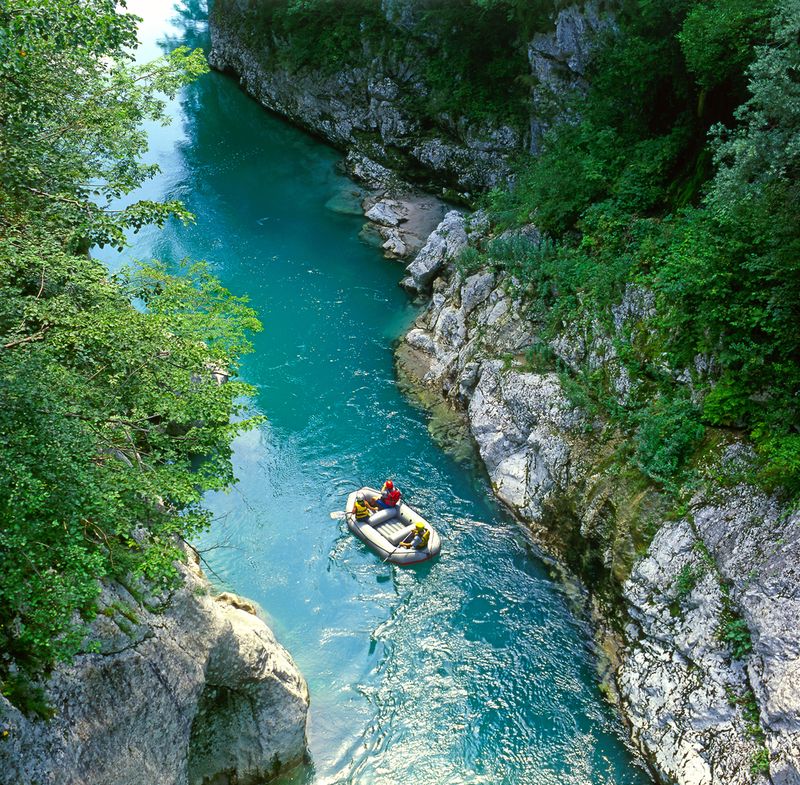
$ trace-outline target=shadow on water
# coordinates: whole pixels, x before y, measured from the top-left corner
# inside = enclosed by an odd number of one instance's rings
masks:
[[[182,46],[186,46],[192,49],[197,48],[202,48],[207,52],[210,48],[210,37],[208,27],[209,0],[181,0],[173,5],[171,17],[168,21],[172,30],[159,37],[158,44],[163,51],[170,51]]]
[[[326,208],[354,186],[337,172],[338,153],[263,111],[228,77],[212,72],[188,87],[170,107],[176,119],[171,128],[151,128],[151,156],[163,173],[144,190],[149,197],[181,197],[197,218],[191,229],[171,224],[161,233],[147,230],[133,237],[129,258],[206,259],[229,290],[246,293],[266,324],[241,372],[259,390],[252,406],[270,416],[265,426],[236,438],[233,458],[239,485],[229,494],[208,494],[216,523],[198,543],[221,583],[256,600],[279,639],[292,653],[308,680],[312,702],[308,731],[311,763],[280,779],[281,785],[339,784],[643,785],[649,779],[626,747],[621,723],[599,694],[585,624],[572,613],[569,599],[512,519],[493,500],[485,474],[469,461],[457,461],[434,444],[425,413],[401,394],[394,376],[392,343],[416,314],[397,285],[403,269],[357,239],[363,219]],[[384,564],[328,512],[341,509],[349,490],[391,477],[406,491],[409,501],[442,532],[444,549],[438,560],[405,570]],[[165,46],[207,44],[203,3],[183,2],[171,28],[155,4],[139,11],[152,35]]]

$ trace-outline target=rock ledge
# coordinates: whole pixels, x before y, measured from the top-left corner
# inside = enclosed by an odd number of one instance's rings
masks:
[[[12,785],[239,785],[260,782],[304,760],[308,691],[304,680],[288,653],[279,645],[251,602],[228,593],[214,597],[197,564],[184,565],[184,586],[171,594],[162,605],[143,607],[119,584],[105,589],[102,598],[103,612],[93,624],[93,637],[99,644],[99,653],[80,655],[72,665],[57,667],[45,689],[56,715],[49,721],[26,717],[0,696],[0,720],[8,735],[0,744],[0,781]]]

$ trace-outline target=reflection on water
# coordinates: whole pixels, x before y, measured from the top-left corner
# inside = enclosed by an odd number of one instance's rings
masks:
[[[201,543],[207,559],[226,586],[256,600],[308,679],[312,698],[309,732],[311,765],[284,778],[283,783],[560,785],[598,783],[633,785],[649,781],[624,746],[621,725],[600,697],[587,647],[588,633],[517,526],[492,501],[486,479],[467,464],[457,464],[432,444],[423,415],[400,395],[394,379],[391,344],[415,313],[397,286],[402,269],[357,240],[362,219],[325,208],[352,187],[337,171],[338,154],[264,112],[227,77],[211,73],[186,90],[172,108],[176,121],[170,129],[152,128],[153,156],[163,174],[146,188],[148,196],[180,196],[197,216],[197,226],[137,234],[128,258],[205,258],[232,291],[248,294],[266,324],[242,373],[260,389],[254,405],[270,417],[265,427],[237,439],[234,459],[241,482],[231,493],[209,496],[217,521]],[[383,564],[328,513],[340,508],[352,487],[379,483],[391,475],[413,503],[443,535],[443,555],[436,562],[405,571]],[[205,44],[202,6],[185,4],[172,27],[156,4],[134,3],[133,10],[146,17],[145,48],[152,52],[156,42]],[[106,263],[117,267],[121,259],[108,253]]]

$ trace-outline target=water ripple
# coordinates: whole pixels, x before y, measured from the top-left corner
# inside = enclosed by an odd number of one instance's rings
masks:
[[[424,413],[404,400],[395,385],[391,342],[412,322],[414,310],[397,286],[403,270],[357,240],[362,219],[326,211],[324,204],[339,191],[353,186],[337,173],[338,154],[265,113],[228,78],[212,72],[187,89],[169,108],[179,122],[150,134],[163,174],[148,185],[147,199],[181,197],[198,220],[190,229],[171,223],[161,235],[148,229],[132,237],[132,258],[205,258],[231,291],[248,295],[266,324],[241,372],[259,391],[255,406],[269,415],[269,423],[235,440],[234,464],[241,483],[232,493],[208,496],[216,521],[201,543],[218,583],[255,599],[307,677],[312,700],[309,727],[311,766],[290,774],[281,785],[641,785],[648,781],[625,746],[619,722],[599,696],[584,625],[574,619],[569,601],[514,522],[493,502],[486,478],[448,459],[431,441]],[[379,483],[390,475],[443,535],[442,558],[407,571],[383,563],[328,513],[340,509],[353,487]],[[191,45],[201,45],[199,29],[190,30]]]

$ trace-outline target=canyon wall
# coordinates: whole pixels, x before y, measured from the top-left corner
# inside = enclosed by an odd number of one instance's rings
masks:
[[[183,586],[158,597],[140,597],[134,588],[115,584],[104,588],[99,616],[92,624],[87,650],[71,664],[57,666],[44,687],[52,717],[27,716],[0,696],[0,781],[6,785],[243,785],[264,781],[304,760],[308,693],[305,681],[292,660],[248,601],[228,593],[215,595],[196,563],[190,562],[182,568]]]
[[[497,185],[509,177],[511,157],[536,145],[544,129],[560,110],[558,97],[581,87],[595,39],[613,26],[611,16],[594,0],[580,9],[566,8],[552,22],[552,28],[533,36],[529,42],[514,41],[521,63],[519,76],[531,82],[525,106],[511,118],[475,112],[454,103],[435,110],[423,109],[433,89],[425,78],[433,50],[440,46],[447,32],[424,32],[425,2],[383,2],[380,8],[383,18],[377,32],[362,37],[357,48],[341,54],[334,68],[308,64],[293,54],[298,47],[292,36],[281,37],[264,26],[265,5],[245,0],[218,0],[212,10],[210,21],[212,44],[209,61],[215,69],[234,73],[245,90],[264,106],[343,149],[356,151],[416,182],[469,193]]]
[[[685,504],[677,506],[637,471],[614,460],[623,437],[609,423],[574,402],[564,387],[563,376],[530,352],[540,339],[535,321],[525,315],[523,294],[512,277],[487,267],[465,275],[455,263],[467,247],[483,240],[486,224],[451,211],[409,266],[404,286],[431,299],[397,349],[398,371],[407,385],[431,391],[464,417],[498,497],[533,531],[536,539],[580,576],[589,589],[606,638],[599,643],[611,655],[608,690],[623,711],[635,743],[663,782],[698,785],[800,784],[800,629],[800,515],[780,499],[735,478],[754,460],[749,447],[731,435],[719,433],[696,467],[702,482]],[[623,401],[631,382],[615,348],[646,330],[653,303],[647,292],[631,286],[613,310],[615,335],[604,335],[596,324],[569,324],[561,335],[549,340],[549,348],[565,368],[580,362],[611,371],[614,393]],[[537,232],[530,228],[528,241],[538,242]]]

